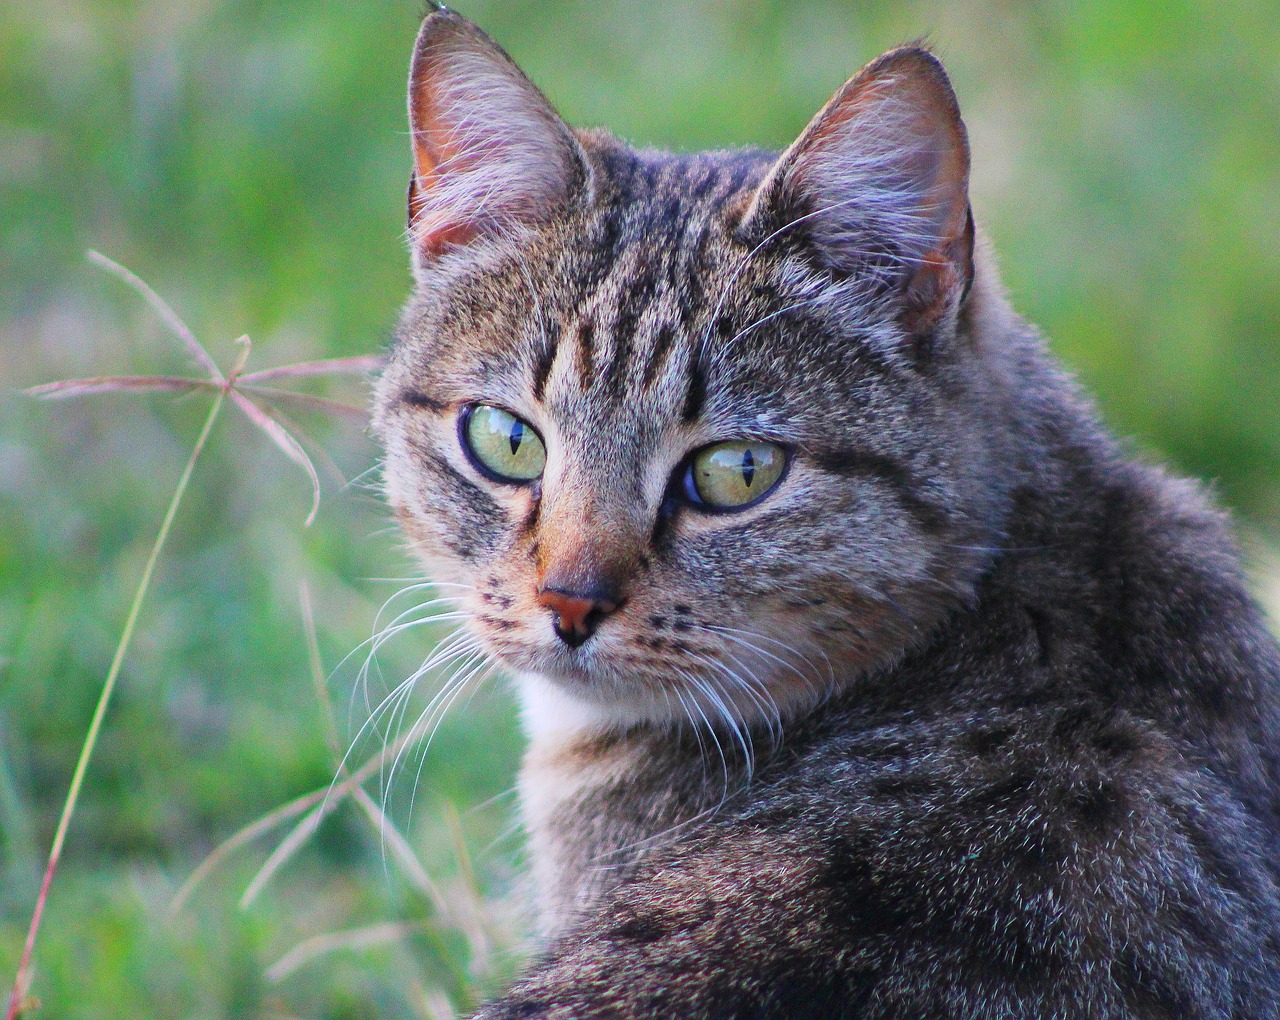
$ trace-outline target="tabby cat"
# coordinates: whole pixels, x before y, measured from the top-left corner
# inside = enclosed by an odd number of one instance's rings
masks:
[[[543,942],[529,973],[478,1017],[1251,1018],[1280,1016],[1280,652],[1244,587],[1225,521],[1197,487],[1130,459],[1006,301],[968,204],[969,143],[949,81],[932,54],[912,46],[882,55],[843,86],[788,150],[676,154],[630,148],[604,132],[571,130],[496,44],[456,13],[428,15],[413,54],[409,99],[414,167],[408,198],[415,286],[376,398],[390,503],[433,576],[456,587],[470,634],[517,679],[530,744],[520,784]]]

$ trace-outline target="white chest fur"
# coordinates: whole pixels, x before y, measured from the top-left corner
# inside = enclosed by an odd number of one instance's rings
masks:
[[[532,673],[516,677],[522,704],[522,718],[529,742],[520,778],[521,808],[529,842],[533,898],[541,933],[546,936],[556,932],[590,897],[593,886],[592,848],[583,844],[577,830],[575,808],[603,785],[617,779],[620,770],[634,767],[625,753],[620,756],[583,753],[583,749],[616,725],[599,710],[567,695],[551,682]]]

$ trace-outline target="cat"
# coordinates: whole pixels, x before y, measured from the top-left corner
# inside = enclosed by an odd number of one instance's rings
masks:
[[[681,155],[631,148],[604,132],[571,130],[498,45],[460,15],[441,9],[426,16],[412,60],[409,101],[414,167],[407,199],[415,285],[375,397],[388,500],[431,575],[453,588],[472,637],[516,678],[529,745],[520,785],[542,941],[536,963],[478,1018],[1280,1017],[1280,651],[1245,589],[1225,519],[1197,486],[1130,458],[1006,300],[968,199],[969,145],[954,93],[939,60],[917,45],[889,51],[849,79],[785,152],[739,151]]]

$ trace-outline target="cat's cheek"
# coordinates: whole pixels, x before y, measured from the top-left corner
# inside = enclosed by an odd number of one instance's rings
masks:
[[[537,649],[551,646],[555,639],[546,610],[536,604],[531,587],[525,578],[514,579],[505,558],[486,569],[475,570],[472,575],[473,591],[466,604],[471,614],[473,629],[499,653],[524,653],[526,649]]]
[[[393,513],[407,538],[417,559],[434,578],[442,578],[458,571],[456,558],[447,554],[447,534],[433,518],[422,518],[401,503],[393,505]]]

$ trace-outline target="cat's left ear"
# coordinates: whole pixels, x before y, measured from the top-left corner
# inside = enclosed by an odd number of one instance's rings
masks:
[[[408,192],[409,233],[418,265],[482,238],[502,238],[550,221],[568,202],[586,179],[585,161],[577,140],[543,95],[495,42],[462,16],[442,8],[427,15],[419,33],[410,72],[409,111],[415,166]]]
[[[783,155],[757,191],[741,226],[747,239],[757,243],[772,235],[805,245],[811,258],[836,277],[863,280],[875,291],[896,296],[898,316],[910,334],[929,331],[964,298],[973,274],[973,227],[968,198],[969,148],[956,97],[940,61],[925,49],[906,46],[875,59],[841,88]]]

